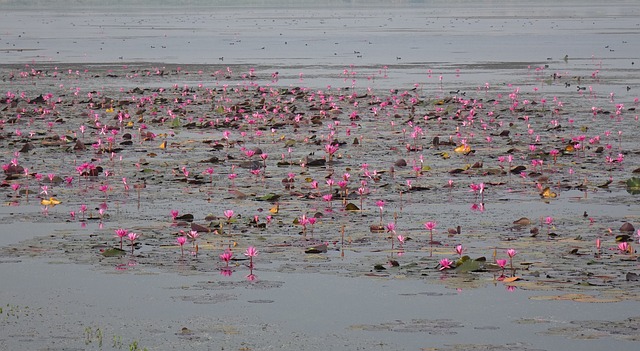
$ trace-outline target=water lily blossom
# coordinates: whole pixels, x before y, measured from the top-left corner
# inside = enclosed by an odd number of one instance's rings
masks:
[[[440,266],[439,270],[451,269],[452,268],[451,266],[454,262],[448,259],[449,258],[444,258],[439,261]]]
[[[510,266],[510,267],[513,271],[513,258],[517,253],[517,251],[516,250],[511,248],[512,249],[508,249],[506,252],[509,258]]]
[[[250,266],[252,269],[253,265],[253,258],[257,256],[259,252],[258,251],[255,247],[251,246],[249,246],[246,250],[244,254],[245,256],[249,257],[250,261]]]
[[[139,238],[140,234],[132,232],[131,232],[127,234],[128,239],[131,243],[131,249],[133,255],[135,244],[134,246],[136,240]]]
[[[229,249],[227,249],[219,256],[221,260],[225,262],[228,267],[229,260],[230,261],[233,257],[233,252]]]
[[[630,247],[628,243],[626,242],[620,242],[617,247],[620,252],[621,253],[625,254],[630,252]]]
[[[114,236],[120,238],[120,248],[122,251],[123,245],[123,238],[128,235],[128,231],[124,229],[120,228],[120,229],[115,230],[116,236]]]
[[[181,254],[183,257],[184,253],[184,249],[183,247],[187,240],[187,238],[183,236],[181,236],[176,239],[177,244],[180,246],[181,250]]]
[[[436,227],[437,223],[433,221],[429,221],[425,223],[424,224],[425,228],[430,231],[430,243],[433,243],[433,231]]]
[[[226,218],[227,218],[227,222],[231,222],[230,221],[234,214],[234,211],[232,210],[225,210],[223,213]]]

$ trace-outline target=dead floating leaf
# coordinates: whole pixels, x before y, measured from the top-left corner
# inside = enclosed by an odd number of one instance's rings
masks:
[[[198,232],[206,233],[211,232],[211,229],[209,228],[195,223],[191,223],[191,230],[194,230]]]
[[[345,207],[345,210],[350,211],[359,211],[360,209],[356,205],[352,203],[348,203]]]
[[[52,207],[61,203],[62,202],[53,197],[48,198],[50,199],[43,199],[41,200],[41,204],[44,206],[52,206]]]
[[[615,237],[615,241],[618,242],[632,242],[631,236],[626,234],[620,234]]]
[[[620,228],[619,231],[624,232],[634,232],[635,230],[634,226],[630,223],[629,222],[625,222]]]
[[[546,187],[540,194],[541,197],[544,198],[555,198],[557,197],[557,193],[553,192],[549,187]]]
[[[370,232],[373,233],[384,233],[385,231],[385,227],[382,225],[371,225],[370,228]]]
[[[328,248],[326,244],[319,244],[321,245],[316,245],[305,249],[305,253],[308,254],[313,254],[326,253]]]
[[[520,165],[518,166],[516,166],[510,169],[510,172],[513,174],[519,174],[527,169],[525,168],[527,167]]]
[[[509,283],[517,281],[522,279],[519,277],[515,276],[513,277],[508,277],[503,279],[502,282],[505,283]]]
[[[186,221],[188,222],[192,222],[194,220],[194,216],[191,214],[185,214],[176,217],[176,220]]]
[[[531,220],[525,217],[521,217],[521,218],[513,222],[513,224],[523,226],[529,225],[531,224]]]
[[[465,144],[461,144],[454,149],[454,152],[461,154],[467,154],[471,152],[471,148],[469,145]]]

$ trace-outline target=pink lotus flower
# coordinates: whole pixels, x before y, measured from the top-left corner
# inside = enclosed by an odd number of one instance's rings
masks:
[[[187,235],[192,241],[193,239],[194,243],[199,236],[199,233],[195,230],[191,230],[191,231],[187,233]]]
[[[184,253],[184,250],[183,245],[186,243],[187,239],[186,237],[182,236],[181,236],[176,239],[177,244],[180,246],[181,250],[181,254],[183,257]]]
[[[437,223],[433,221],[429,221],[429,222],[424,223],[425,228],[430,231],[430,243],[433,243],[433,231],[435,228]]]
[[[251,246],[249,246],[246,250],[244,254],[246,256],[252,258],[258,256],[258,251],[255,247]]]
[[[383,211],[385,203],[383,200],[379,200],[376,202],[376,206],[378,206],[380,213],[380,224],[382,227],[383,219]]]
[[[496,263],[500,268],[504,269],[506,265],[507,261],[506,259],[496,259]]]
[[[395,223],[393,222],[391,222],[386,225],[387,232],[390,232],[394,234],[396,233],[395,230]]]
[[[444,258],[439,261],[440,266],[439,270],[451,269],[452,268],[451,266],[454,262],[449,260],[448,258]]]
[[[252,268],[253,268],[253,258],[257,256],[259,252],[258,251],[255,247],[251,246],[249,246],[246,250],[244,254],[246,256],[250,258],[250,263],[249,267]]]
[[[400,245],[404,245],[406,238],[402,235],[398,235],[397,238],[400,244]]]
[[[462,245],[457,245],[455,248],[455,252],[460,256],[462,256],[464,249]]]
[[[431,230],[435,229],[437,222],[431,221],[424,223],[425,228],[428,230],[433,231]]]
[[[177,210],[171,210],[171,212],[172,220],[175,221],[179,214],[179,211]]]
[[[514,249],[509,249],[506,251],[509,258],[510,266],[510,267],[513,271],[513,258],[517,253],[518,252]]]
[[[225,210],[223,213],[226,218],[227,218],[227,222],[230,222],[231,219],[234,215],[234,211],[229,209],[230,210]]]
[[[228,267],[228,265],[229,261],[233,258],[233,254],[231,250],[229,249],[227,249],[219,256],[221,260],[225,262]]]
[[[627,242],[622,242],[618,243],[618,247],[617,245],[619,251],[624,254],[629,253],[630,249],[630,248]]]
[[[138,239],[140,235],[136,233],[132,232],[131,232],[126,235],[131,243],[131,250],[133,255],[134,249],[135,240],[137,240]]]
[[[114,236],[120,238],[120,248],[122,251],[123,245],[123,238],[128,235],[128,231],[124,229],[120,228],[120,229],[115,230],[116,236]]]

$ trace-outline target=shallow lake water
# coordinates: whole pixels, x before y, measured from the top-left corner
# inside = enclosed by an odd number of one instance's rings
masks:
[[[637,187],[640,162],[638,119],[640,6],[632,1],[508,2],[498,7],[487,3],[426,1],[318,6],[303,3],[249,1],[208,7],[191,0],[183,6],[131,7],[69,6],[63,1],[47,12],[0,1],[0,153],[4,171],[0,194],[4,201],[0,211],[0,347],[4,349],[81,350],[143,349],[244,350],[567,350],[636,350],[639,337],[638,230],[620,231],[624,223],[640,227]],[[118,228],[142,234],[133,244],[113,236]],[[199,236],[180,247],[176,240],[197,229]],[[235,256],[227,265],[219,256],[229,247]],[[250,245],[259,249],[252,262],[243,254]],[[304,226],[300,222],[312,216],[318,222]],[[437,222],[432,234],[424,225],[429,221]],[[506,250],[517,250],[511,263]],[[502,269],[495,259],[508,260]]]

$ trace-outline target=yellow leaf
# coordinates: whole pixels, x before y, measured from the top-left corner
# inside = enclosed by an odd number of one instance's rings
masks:
[[[445,159],[449,159],[450,157],[450,155],[446,152],[442,152],[441,155],[442,158]]]
[[[111,108],[107,108],[105,112],[108,113],[112,113],[114,112],[114,108],[112,106]]]
[[[567,145],[565,148],[565,151],[568,152],[574,152],[575,150],[574,146],[570,144],[571,145]]]
[[[279,204],[277,204],[268,211],[273,214],[277,214],[279,211]]]
[[[57,205],[61,203],[62,202],[53,197],[48,198],[50,199],[43,199],[41,200],[41,204],[45,206],[53,206]]]
[[[167,144],[166,140],[162,142],[160,146],[161,149],[166,149]]]
[[[503,281],[505,283],[510,283],[515,281],[520,280],[520,277],[514,276],[516,277],[512,277],[504,278]]]
[[[544,198],[553,198],[557,197],[557,193],[551,191],[549,187],[546,187],[540,194],[541,197]]]
[[[460,145],[453,150],[457,153],[467,154],[471,151],[471,147],[468,145],[466,144],[462,144]]]
[[[134,126],[134,125],[133,121],[129,121],[126,126],[126,127],[130,128]]]

